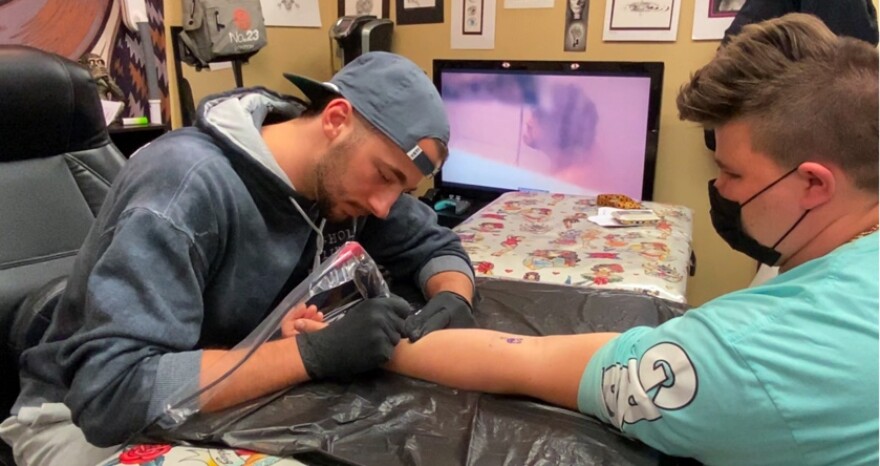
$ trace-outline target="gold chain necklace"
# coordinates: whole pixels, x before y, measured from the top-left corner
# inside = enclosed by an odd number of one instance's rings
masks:
[[[875,224],[869,228],[859,233],[852,238],[848,241],[846,242],[852,242],[876,232],[880,229],[880,224]]]

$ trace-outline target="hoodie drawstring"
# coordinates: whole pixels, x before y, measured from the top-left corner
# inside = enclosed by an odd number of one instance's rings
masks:
[[[312,271],[318,270],[321,262],[321,257],[324,247],[323,229],[326,223],[326,219],[322,218],[321,221],[320,226],[316,226],[309,216],[308,216],[294,198],[289,198],[296,209],[300,213],[307,223],[316,234],[316,253],[314,257]]]

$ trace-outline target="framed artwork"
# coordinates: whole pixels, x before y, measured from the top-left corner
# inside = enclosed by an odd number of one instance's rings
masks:
[[[443,0],[396,0],[396,22],[398,25],[421,24],[440,23],[444,23],[444,7]]]
[[[568,0],[565,11],[563,51],[585,51],[586,47],[587,27],[589,11],[589,4],[588,0]]]
[[[745,0],[695,0],[695,8],[692,39],[697,40],[719,40],[723,38],[725,32],[745,2]]]
[[[731,17],[735,17],[744,4],[746,0],[709,0],[709,10],[708,17],[712,18]]]
[[[464,35],[483,35],[484,5],[484,0],[466,0],[462,12],[462,29],[461,33]]]
[[[680,0],[606,0],[606,11],[603,37],[604,41],[676,41],[677,33],[680,10]]]
[[[496,10],[496,0],[451,0],[451,14],[449,19],[450,27],[450,48],[455,49],[494,49]]]
[[[321,21],[318,0],[260,0],[261,8],[266,26],[307,27],[321,27]]]
[[[338,0],[338,16],[365,15],[372,15],[381,18],[389,18],[389,0]]]
[[[660,30],[667,31],[672,28],[674,0],[645,1],[641,0],[612,0],[609,29],[613,31],[630,30]]]

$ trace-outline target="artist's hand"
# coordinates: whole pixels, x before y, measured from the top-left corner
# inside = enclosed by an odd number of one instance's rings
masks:
[[[450,291],[443,291],[434,295],[423,308],[411,315],[405,322],[405,335],[413,343],[425,335],[433,331],[445,328],[471,328],[476,326],[471,305],[465,298],[458,294]]]
[[[301,331],[312,331],[327,325],[323,323],[323,313],[319,311],[315,305],[307,306],[303,303],[291,309],[283,318],[281,324],[281,328],[282,336],[286,338],[297,335]]]
[[[409,304],[399,297],[366,299],[348,310],[343,318],[317,331],[309,332],[303,326],[304,320],[299,320],[301,332],[295,336],[303,364],[310,378],[314,379],[337,378],[345,378],[377,368],[389,360],[394,348],[400,340],[403,333],[404,319],[411,311]]]

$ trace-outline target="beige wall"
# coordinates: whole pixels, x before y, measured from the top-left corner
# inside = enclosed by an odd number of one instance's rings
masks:
[[[710,59],[719,42],[695,42],[690,39],[694,2],[683,2],[677,43],[606,43],[601,41],[605,2],[601,0],[590,1],[587,52],[562,52],[562,32],[565,0],[556,0],[554,9],[507,10],[502,7],[504,0],[498,0],[495,50],[450,50],[450,24],[397,26],[394,35],[393,51],[408,57],[430,73],[433,58],[517,59],[643,61],[663,61],[666,65],[662,102],[658,162],[655,181],[655,201],[686,205],[695,211],[694,246],[698,260],[697,274],[688,283],[688,301],[697,305],[727,292],[746,286],[755,271],[755,263],[742,255],[732,252],[714,232],[708,217],[707,181],[716,175],[710,152],[703,145],[702,132],[694,124],[678,121],[675,106],[676,91],[691,73]],[[280,75],[284,71],[294,71],[322,79],[330,77],[329,25],[336,17],[336,0],[320,0],[323,29],[269,28],[268,46],[258,53],[244,69],[244,85],[261,85],[286,93],[294,93],[294,88]],[[196,101],[207,94],[232,88],[234,81],[230,70],[197,72],[184,65],[184,74],[191,84]],[[165,0],[166,25],[179,25],[181,21],[181,0]],[[172,102],[173,125],[179,126],[177,103]],[[450,18],[451,0],[446,0],[446,19]],[[172,71],[171,95],[176,96]]]

